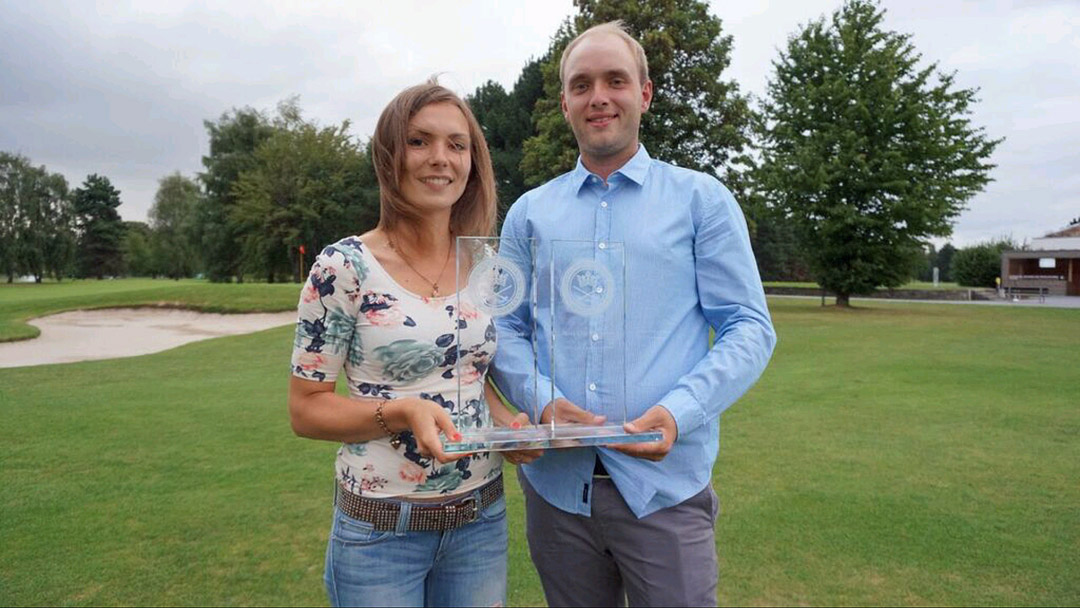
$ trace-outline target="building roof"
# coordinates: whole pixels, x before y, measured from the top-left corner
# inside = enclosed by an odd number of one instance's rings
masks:
[[[1003,251],[1001,256],[1015,259],[1036,258],[1080,258],[1080,250],[1032,250],[1030,251]]]
[[[1080,224],[1076,224],[1066,228],[1063,230],[1047,234],[1044,238],[1076,237],[1080,237]]]

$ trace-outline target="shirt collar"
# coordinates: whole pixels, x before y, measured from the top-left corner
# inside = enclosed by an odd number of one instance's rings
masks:
[[[634,156],[621,167],[612,173],[612,176],[620,174],[639,185],[643,185],[650,165],[651,159],[644,145],[640,144]],[[571,174],[571,179],[577,190],[584,186],[593,174],[585,168],[579,154],[576,165]]]
[[[624,176],[640,186],[644,183],[651,162],[651,158],[643,145],[639,144],[638,152],[625,164],[614,173],[620,173]]]

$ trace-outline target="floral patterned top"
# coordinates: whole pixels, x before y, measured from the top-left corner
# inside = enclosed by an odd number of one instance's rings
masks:
[[[417,397],[434,401],[449,410],[458,430],[493,426],[483,393],[483,380],[496,348],[495,328],[490,316],[478,310],[466,298],[467,290],[445,297],[421,297],[402,288],[385,270],[357,236],[346,238],[325,248],[316,259],[300,297],[291,373],[300,378],[333,383],[343,367],[350,396],[354,398],[386,398]],[[445,465],[421,456],[411,432],[401,432],[402,444],[395,450],[387,437],[359,443],[343,444],[336,457],[337,481],[352,492],[372,497],[432,497],[468,493],[501,473],[502,458],[494,453],[479,453]]]

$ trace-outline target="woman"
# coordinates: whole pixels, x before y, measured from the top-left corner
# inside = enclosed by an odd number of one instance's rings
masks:
[[[457,297],[454,236],[492,234],[496,210],[493,170],[483,135],[469,108],[453,93],[432,81],[401,92],[382,113],[372,140],[372,156],[380,187],[381,217],[375,230],[331,244],[317,257],[300,299],[289,401],[291,423],[298,436],[343,442],[337,454],[336,506],[326,558],[325,581],[332,605],[494,605],[505,600],[507,535],[501,473],[502,458],[498,453],[445,454],[439,436],[460,437],[453,421],[467,418],[473,425],[523,425],[525,414],[515,416],[490,394],[485,398],[484,375],[496,349],[496,337],[491,318]],[[335,379],[343,367],[350,396],[335,395]],[[516,463],[533,459],[536,451],[512,454]]]

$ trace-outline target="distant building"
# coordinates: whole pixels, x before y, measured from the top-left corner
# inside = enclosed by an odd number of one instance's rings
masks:
[[[1030,249],[1023,251],[1008,251],[1002,253],[1001,266],[1002,286],[1007,289],[1014,288],[1046,288],[1049,295],[1080,295],[1080,223],[1058,232],[1031,240]]]

